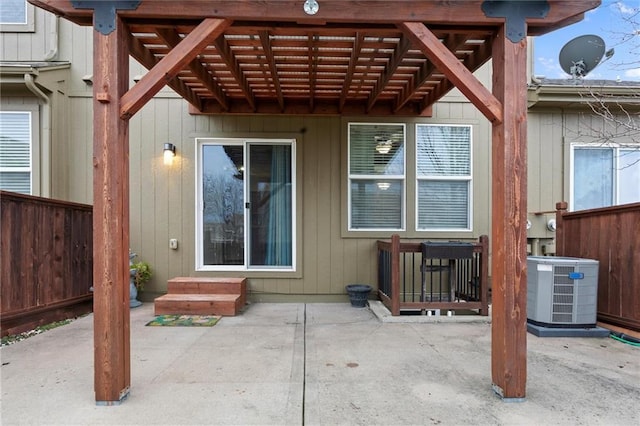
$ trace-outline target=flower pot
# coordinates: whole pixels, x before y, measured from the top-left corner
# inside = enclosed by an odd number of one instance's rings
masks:
[[[135,285],[134,278],[136,273],[136,269],[130,269],[130,297],[129,304],[130,308],[134,308],[142,305],[142,301],[141,303],[137,298],[138,293],[137,288]]]
[[[366,307],[367,303],[368,297],[372,289],[371,285],[359,284],[352,284],[345,287],[350,299],[351,306],[356,307]]]

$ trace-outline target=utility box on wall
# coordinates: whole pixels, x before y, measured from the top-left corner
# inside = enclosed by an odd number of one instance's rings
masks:
[[[530,323],[545,327],[556,327],[569,328],[574,327],[587,328],[596,326],[597,306],[597,287],[599,262],[595,260],[569,257],[552,257],[530,256],[527,260],[528,271],[527,290],[527,318]]]

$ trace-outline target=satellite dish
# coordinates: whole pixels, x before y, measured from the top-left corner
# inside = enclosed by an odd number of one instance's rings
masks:
[[[596,35],[584,35],[575,38],[566,43],[561,50],[559,56],[559,61],[561,66],[564,71],[575,79],[584,77],[596,67],[600,64],[604,56],[608,59],[613,55],[613,48],[605,53],[605,43],[603,39]]]

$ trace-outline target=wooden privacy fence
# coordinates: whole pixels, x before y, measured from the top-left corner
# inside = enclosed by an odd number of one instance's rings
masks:
[[[488,316],[488,236],[482,236],[475,243],[451,242],[401,242],[399,236],[394,234],[389,241],[377,241],[378,261],[378,294],[381,300],[394,316],[404,313],[417,312],[424,313],[461,310],[477,310],[480,315]]]
[[[640,332],[640,203],[627,204],[618,206],[571,212],[567,212],[567,202],[560,202],[555,205],[557,210],[556,219],[556,252],[558,256],[565,256],[599,260],[597,307],[597,320],[630,329]]]
[[[27,330],[39,325],[91,312],[93,295],[90,289],[92,285],[92,210],[91,206],[0,191],[1,239],[0,245],[1,263],[0,280],[1,284],[0,325],[2,336]]]

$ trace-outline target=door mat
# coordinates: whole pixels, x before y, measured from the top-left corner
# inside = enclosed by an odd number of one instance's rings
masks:
[[[191,326],[210,327],[215,325],[221,317],[220,316],[202,315],[178,315],[172,314],[170,315],[160,315],[145,325],[150,326]]]

